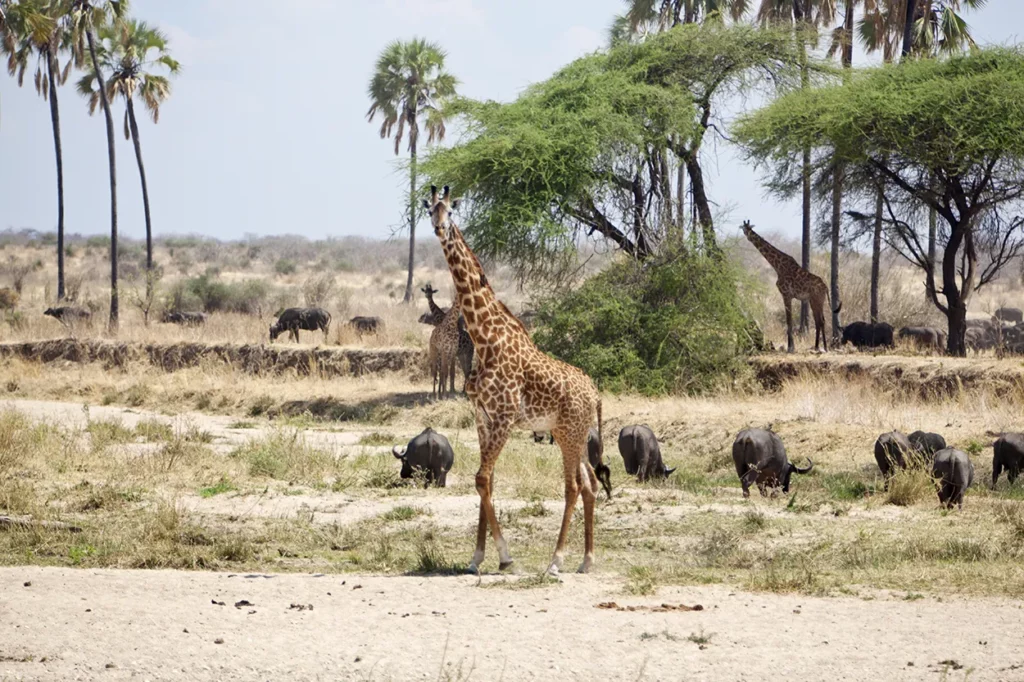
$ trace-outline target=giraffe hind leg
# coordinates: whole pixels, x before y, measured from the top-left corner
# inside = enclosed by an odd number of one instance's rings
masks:
[[[560,571],[564,558],[564,551],[568,536],[569,529],[576,503],[580,493],[580,463],[584,461],[583,454],[586,448],[586,433],[581,427],[577,433],[564,429],[553,430],[555,440],[562,452],[565,483],[565,506],[561,526],[552,560],[547,572],[550,576],[557,576]],[[593,550],[592,544],[589,549],[591,554]],[[592,526],[590,532],[592,542]],[[593,518],[591,509],[591,522]]]
[[[787,337],[787,353],[795,353],[795,348],[793,334],[792,299],[784,299],[784,306],[786,315]]]

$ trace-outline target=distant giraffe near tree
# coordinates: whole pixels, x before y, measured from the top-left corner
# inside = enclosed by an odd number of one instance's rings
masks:
[[[464,376],[463,394],[466,392],[466,387],[472,367],[474,348],[472,341],[465,327],[464,319],[460,316],[458,323],[458,340],[456,357]],[[439,292],[429,283],[420,290],[426,295],[431,312],[422,316],[419,321],[436,327],[444,321],[447,311],[436,304],[432,296]]]
[[[428,351],[428,364],[433,378],[432,385],[432,397],[442,398],[455,395],[455,370],[458,345],[460,312],[458,306],[453,304],[440,323],[436,325],[431,334]],[[450,378],[450,391],[448,388]]]
[[[826,303],[831,307],[828,289],[822,279],[800,266],[794,258],[774,247],[754,231],[749,221],[745,221],[742,225],[743,233],[773,268],[777,275],[777,287],[782,296],[786,316],[788,352],[794,353],[793,323],[791,305],[793,299],[808,302],[812,310],[815,328],[815,350],[819,350],[819,337],[825,352],[828,346],[824,312]],[[833,311],[838,315],[842,305],[841,301]],[[833,328],[833,336],[837,332]]]
[[[594,561],[594,510],[598,479],[587,457],[587,436],[592,424],[601,428],[601,398],[592,380],[581,370],[546,355],[535,346],[523,325],[497,298],[475,254],[471,251],[451,216],[459,201],[451,200],[448,186],[439,197],[436,187],[431,187],[430,201],[424,201],[451,272],[458,302],[477,353],[477,365],[468,382],[467,393],[475,408],[481,463],[474,481],[480,497],[477,543],[469,568],[477,572],[483,561],[488,525],[498,550],[500,570],[511,566],[512,560],[492,503],[495,464],[513,428],[551,431],[562,453],[565,491],[565,505],[559,535],[548,573],[554,575],[560,571],[571,519],[579,496],[583,496],[585,555],[579,571],[588,572]]]

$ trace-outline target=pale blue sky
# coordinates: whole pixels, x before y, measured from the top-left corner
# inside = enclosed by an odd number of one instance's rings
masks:
[[[401,221],[401,189],[406,181],[396,173],[392,142],[378,139],[376,126],[366,122],[366,87],[376,55],[390,39],[422,36],[440,43],[448,50],[448,67],[462,82],[461,93],[476,98],[511,100],[529,83],[541,80],[572,59],[602,46],[610,19],[623,5],[617,0],[133,0],[133,14],[166,30],[183,71],[156,127],[148,119],[140,123],[156,234],[197,233],[223,238],[288,233],[317,237],[348,235],[387,237]],[[0,71],[0,228],[54,230],[56,218],[54,155],[47,104],[35,94],[28,79],[21,90]],[[88,234],[109,232],[109,217],[104,127],[101,114],[91,118],[71,82],[60,91],[65,170],[67,231]],[[766,231],[799,234],[799,206],[765,201],[754,171],[720,144],[718,162],[707,160],[712,197],[730,211],[719,231],[732,235],[736,222],[748,217]],[[137,173],[132,146],[121,137],[120,103],[114,115],[118,138],[119,204],[122,234],[136,238],[145,234]],[[980,42],[1013,43],[1024,19],[1022,0],[990,0],[988,8],[969,16]]]

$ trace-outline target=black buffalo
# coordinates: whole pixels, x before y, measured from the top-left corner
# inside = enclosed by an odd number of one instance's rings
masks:
[[[804,468],[797,467],[788,461],[784,446],[778,435],[768,430],[753,428],[740,431],[733,444],[732,452],[736,471],[740,479],[744,498],[749,497],[749,488],[755,481],[763,497],[767,492],[767,488],[781,486],[783,492],[788,492],[792,473],[805,474],[812,470],[814,464],[808,458],[808,466]]]
[[[411,440],[405,448],[393,447],[393,455],[402,462],[400,476],[404,479],[410,478],[418,472],[425,474],[425,487],[433,483],[438,487],[446,487],[446,476],[454,461],[454,453],[447,438],[428,427],[422,432]]]
[[[898,333],[898,337],[913,343],[920,349],[930,349],[941,350],[946,346],[947,336],[946,332],[937,328],[931,327],[902,327]]]
[[[205,324],[207,320],[207,314],[200,312],[165,312],[161,319],[161,323],[168,323],[177,324],[185,326],[199,326]]]
[[[874,447],[874,455],[885,482],[885,486],[887,490],[889,481],[896,469],[906,469],[915,451],[914,447],[906,435],[898,431],[893,431],[879,435]]]
[[[319,329],[323,331],[326,340],[331,322],[331,314],[320,308],[290,308],[285,310],[280,314],[276,323],[270,327],[270,340],[274,341],[280,334],[287,332],[295,342],[299,342],[299,330],[315,331]]]
[[[356,330],[360,334],[375,334],[383,330],[384,326],[383,320],[379,317],[357,316],[350,319],[348,324]]]
[[[946,441],[940,434],[918,430],[909,434],[908,439],[915,450],[921,455],[925,457],[931,457],[934,453],[947,447]]]
[[[842,344],[851,343],[858,348],[866,348],[889,347],[893,346],[893,327],[887,323],[875,323],[856,321],[842,328]]]
[[[1018,323],[1024,321],[1024,312],[1020,308],[1010,307],[1001,307],[995,311],[994,317],[1004,322]]]
[[[607,497],[611,498],[612,487],[610,477],[610,469],[603,461],[603,442],[597,428],[591,427],[588,432],[587,445],[588,460],[596,475],[605,490]],[[543,443],[546,438],[551,445],[555,443],[554,435],[549,432],[532,431],[532,437],[535,443]]]
[[[628,425],[621,430],[618,437],[618,448],[623,459],[626,472],[631,475],[637,475],[639,482],[645,482],[648,478],[667,477],[676,469],[666,467],[663,462],[659,444],[653,431],[647,425]]]
[[[1013,484],[1024,466],[1024,433],[1003,433],[993,445],[994,451],[992,471],[992,485],[994,488],[1002,471],[1006,468],[1008,481]]]
[[[974,473],[973,464],[965,452],[952,448],[945,448],[938,451],[934,454],[932,469],[932,477],[940,482],[938,496],[940,503],[951,509],[954,504],[962,509],[964,492],[973,483]]]
[[[91,318],[91,311],[82,308],[71,306],[50,307],[44,311],[43,315],[53,317],[64,324],[69,325],[81,322],[88,322]]]

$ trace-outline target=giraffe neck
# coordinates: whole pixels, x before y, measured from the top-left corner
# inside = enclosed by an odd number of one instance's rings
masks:
[[[795,264],[795,260],[790,256],[776,248],[751,229],[746,234],[747,238],[757,249],[771,266],[775,269],[776,273],[781,275],[780,267],[790,261]]]
[[[430,310],[432,315],[437,319],[443,319],[446,313],[441,307],[436,304],[431,293],[426,294]]]
[[[497,299],[485,275],[478,259],[466,243],[459,229],[453,225],[450,236],[441,235],[442,248],[451,273],[456,290],[456,301],[464,319],[467,331],[475,345],[479,348],[494,342],[496,335],[511,333],[509,330],[521,329],[521,325]]]

